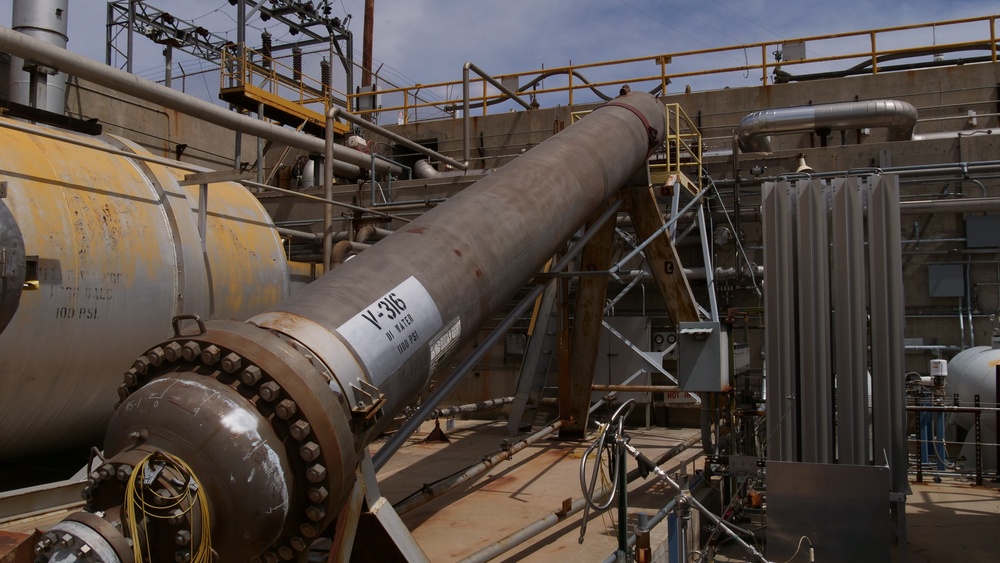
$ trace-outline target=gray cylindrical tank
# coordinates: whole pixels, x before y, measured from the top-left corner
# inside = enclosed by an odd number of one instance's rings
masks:
[[[68,0],[14,0],[11,28],[19,32],[60,48],[65,49],[67,44]],[[39,101],[44,97],[44,103],[37,104],[42,109],[60,114],[64,113],[65,105],[66,75],[62,73],[45,75],[45,86],[39,86]],[[31,95],[31,75],[23,69],[24,59],[12,56],[10,60],[10,100],[28,106]]]
[[[980,396],[981,404],[992,404],[996,402],[997,382],[997,367],[1000,363],[1000,349],[984,346],[979,346],[962,351],[948,362],[947,394],[951,396],[957,393],[963,405],[971,405],[976,394]],[[997,435],[996,417],[990,414],[981,416],[982,440],[986,443],[995,443]],[[970,413],[960,413],[953,418],[954,422],[965,429],[972,429],[975,417]],[[990,446],[982,450],[985,467],[995,468],[997,463],[995,449]],[[967,444],[975,439],[971,431],[966,440]],[[966,455],[969,464],[973,463],[972,455]]]
[[[238,184],[224,183],[209,185],[207,236],[204,252],[198,226],[198,186],[180,187],[177,180],[188,173],[0,126],[0,181],[6,182],[7,195],[2,201],[9,213],[0,213],[0,241],[11,276],[4,277],[5,289],[0,300],[0,364],[4,383],[0,401],[0,460],[88,444],[98,445],[116,400],[121,373],[148,344],[172,336],[171,319],[178,314],[198,314],[203,318],[246,319],[288,296],[287,265],[273,224],[256,199]],[[111,137],[89,138],[87,142],[148,154],[136,145]],[[51,129],[36,128],[63,137],[71,134]],[[24,250],[15,250],[18,237]]]

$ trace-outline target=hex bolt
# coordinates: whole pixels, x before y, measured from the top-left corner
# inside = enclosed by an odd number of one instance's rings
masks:
[[[89,502],[93,497],[93,492],[91,487],[87,485],[81,492],[81,498],[85,501]]]
[[[306,421],[300,419],[291,424],[289,428],[290,435],[297,440],[302,440],[309,436],[311,432],[311,425]]]
[[[251,365],[244,369],[240,376],[240,380],[245,384],[249,386],[255,385],[262,379],[262,374],[259,367]]]
[[[307,469],[307,478],[310,482],[315,483],[320,483],[325,479],[327,475],[327,471],[324,465],[319,464],[315,464]]]
[[[182,347],[178,342],[173,341],[164,345],[164,358],[168,361],[173,362],[183,358]]]
[[[117,392],[119,399],[123,401],[129,397],[130,393],[129,389],[127,384],[124,384],[118,387]]]
[[[213,365],[219,362],[221,355],[221,351],[216,345],[210,345],[202,351],[200,355],[201,361],[207,365]]]
[[[302,535],[308,538],[314,538],[318,534],[316,526],[309,523],[302,523],[299,528]]]
[[[59,537],[59,546],[65,548],[70,546],[74,544],[75,539],[71,534],[66,533]]]
[[[282,420],[287,420],[296,414],[297,410],[297,405],[292,399],[284,399],[278,403],[278,404],[275,408],[275,412]]]
[[[121,481],[127,481],[131,475],[133,470],[131,466],[127,465],[123,465],[118,468],[116,474],[117,478]]]
[[[242,359],[237,353],[228,353],[222,360],[222,369],[227,373],[233,373],[240,370],[242,363]]]
[[[326,513],[325,509],[321,506],[314,506],[316,505],[307,507],[306,513],[307,517],[312,521],[317,522],[321,520],[325,517]]]
[[[290,538],[289,542],[291,546],[294,550],[299,552],[304,551],[308,548],[308,545],[304,539],[305,538],[297,537],[298,536]]]
[[[300,456],[306,461],[314,461],[320,456],[321,450],[319,445],[310,441],[300,447]]]
[[[77,550],[76,555],[78,558],[83,559],[89,558],[93,550],[88,544],[84,544]]]
[[[283,546],[278,549],[278,554],[281,560],[285,561],[289,561],[293,559],[294,555],[293,551],[288,546]]]
[[[161,347],[156,347],[148,352],[147,356],[151,365],[155,366],[159,366],[163,362],[165,358],[165,350]]]
[[[191,539],[191,535],[190,531],[186,530],[179,530],[175,535],[174,540],[177,545],[181,546],[188,545]]]
[[[40,555],[47,551],[51,546],[51,541],[44,538],[34,546],[33,550],[36,555]]]
[[[201,352],[201,347],[199,343],[194,341],[189,341],[183,345],[182,351],[182,355],[185,360],[190,362],[193,361],[200,356]]]
[[[308,493],[308,496],[311,501],[317,503],[317,504],[322,503],[326,500],[328,496],[328,492],[326,488],[322,486],[318,486],[320,487],[311,488]]]
[[[179,509],[174,509],[169,517],[168,522],[172,525],[180,525],[184,520],[184,512]],[[158,493],[159,497],[167,497],[170,493],[167,491],[161,489]],[[161,500],[157,505],[162,503]]]
[[[148,371],[148,369],[151,363],[147,356],[141,356],[137,358],[133,364],[132,369],[133,369],[140,374],[145,375]]]
[[[175,552],[175,563],[185,563],[191,560],[190,550],[186,549]]]
[[[263,400],[270,402],[277,400],[281,393],[281,388],[276,382],[270,381],[269,382],[262,384],[259,389],[258,393]]]
[[[269,551],[264,553],[261,557],[264,563],[278,563],[278,557],[272,552]]]
[[[139,385],[139,374],[137,369],[133,367],[128,370],[124,375],[124,383],[130,387]]]

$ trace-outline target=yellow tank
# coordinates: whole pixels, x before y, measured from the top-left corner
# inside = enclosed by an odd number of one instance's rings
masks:
[[[183,314],[242,320],[264,310],[289,295],[289,276],[280,238],[260,203],[238,183],[219,183],[208,186],[207,225],[204,251],[198,225],[199,187],[178,185],[187,172],[0,126],[0,182],[6,182],[6,197],[0,200],[0,268],[4,285],[0,294],[0,364],[3,386],[0,402],[0,460],[90,444],[98,445],[117,398],[116,389],[134,358],[151,344],[172,336],[171,318]],[[139,146],[116,137],[83,138],[87,142],[147,155]],[[63,131],[37,127],[32,129],[63,137],[81,138]]]

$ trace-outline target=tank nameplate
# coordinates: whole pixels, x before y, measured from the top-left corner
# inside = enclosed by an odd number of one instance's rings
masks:
[[[442,328],[442,320],[438,309],[431,296],[418,280],[412,276],[376,300],[338,328],[337,332],[353,347],[372,380],[372,384],[377,386],[427,343]]]

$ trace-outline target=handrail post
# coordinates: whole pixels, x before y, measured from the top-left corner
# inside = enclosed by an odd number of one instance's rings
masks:
[[[469,111],[470,113],[470,86],[469,81],[470,63],[466,63],[463,67],[463,159],[464,165],[468,168],[470,161],[470,137],[471,133]]]
[[[991,54],[992,62],[997,63],[997,49],[996,26],[996,15],[990,17],[990,27],[991,49]]]
[[[878,74],[877,63],[877,53],[876,38],[876,34],[875,30],[870,31],[871,45],[871,52],[872,70],[872,74]]]
[[[761,57],[762,65],[762,85],[767,85],[768,81],[767,70],[768,72],[767,51],[767,45],[763,44],[761,46],[762,59]]]
[[[574,77],[572,65],[571,64],[569,68],[568,79],[568,104],[571,109],[573,106],[573,79]]]

